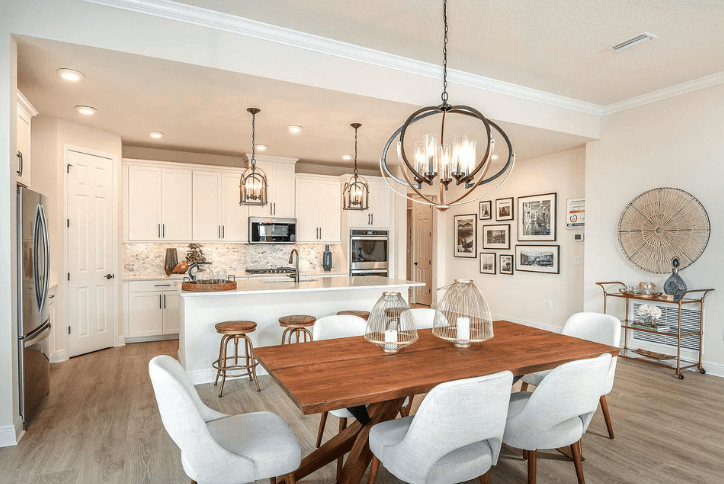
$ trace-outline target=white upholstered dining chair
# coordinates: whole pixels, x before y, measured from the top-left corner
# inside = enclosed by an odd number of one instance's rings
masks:
[[[202,484],[241,484],[269,478],[275,483],[276,476],[286,475],[288,482],[294,483],[294,471],[299,467],[301,460],[301,447],[296,437],[287,424],[278,416],[269,412],[258,412],[229,416],[209,408],[201,400],[183,368],[174,358],[165,355],[153,358],[149,364],[149,372],[164,427],[181,451],[181,459],[184,471],[195,482]]]
[[[482,483],[488,483],[487,471],[497,462],[503,438],[513,377],[511,372],[505,371],[496,374],[444,383],[435,387],[426,395],[415,416],[382,422],[373,426],[369,435],[369,444],[374,456],[370,473],[369,484],[374,484],[380,464],[397,478],[412,484],[452,484],[480,477]]]
[[[596,410],[612,359],[611,355],[607,353],[596,358],[576,361],[564,364],[552,370],[540,383],[535,392],[519,392],[512,395],[509,408],[503,443],[523,450],[528,460],[528,484],[535,484],[536,478],[537,450],[542,449],[553,449],[570,446],[573,457],[579,484],[584,483],[582,466],[580,440],[587,429]]]
[[[591,312],[582,312],[573,315],[569,318],[562,329],[561,334],[612,346],[619,347],[621,335],[621,322],[613,316]],[[607,403],[606,396],[612,391],[614,382],[617,357],[613,357],[600,398],[600,403],[610,439],[615,438]],[[522,378],[522,390],[526,391],[529,385],[538,386],[550,370],[526,375]]]

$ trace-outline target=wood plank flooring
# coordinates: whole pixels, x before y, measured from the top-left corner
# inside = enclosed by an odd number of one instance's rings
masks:
[[[50,396],[37,420],[29,427],[19,446],[0,449],[0,483],[53,483],[60,484],[103,483],[189,483],[180,464],[180,452],[163,429],[147,371],[148,361],[157,354],[177,355],[177,341],[131,344],[74,358],[66,362],[52,365]],[[646,484],[713,483],[724,482],[724,426],[724,379],[687,372],[683,382],[674,377],[672,372],[619,358],[615,387],[608,400],[616,437],[613,441],[608,439],[603,415],[598,411],[583,441],[586,483],[629,483]],[[259,379],[263,391],[259,394],[247,379],[228,380],[222,399],[216,396],[217,389],[210,384],[197,387],[202,399],[211,407],[228,414],[266,410],[275,412],[288,422],[301,443],[303,455],[313,451],[320,416],[303,416],[270,377],[264,376]],[[576,483],[574,464],[555,451],[538,451],[538,483]],[[526,483],[527,467],[521,452],[504,446],[499,464],[490,470],[491,484]],[[303,482],[332,483],[335,478],[335,466],[331,465],[306,478]],[[376,481],[381,484],[391,484],[399,482],[382,467]],[[330,416],[324,441],[336,434],[337,422]],[[423,399],[419,395],[415,400],[413,412]]]

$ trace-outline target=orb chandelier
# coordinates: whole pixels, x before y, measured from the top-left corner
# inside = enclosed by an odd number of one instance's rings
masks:
[[[396,130],[386,143],[380,161],[380,167],[383,177],[389,186],[398,194],[415,202],[433,206],[442,212],[452,206],[475,201],[487,196],[502,186],[511,174],[515,163],[515,157],[510,140],[504,131],[496,123],[486,118],[480,111],[465,105],[452,105],[448,103],[447,82],[447,50],[448,36],[447,1],[443,0],[444,41],[443,50],[443,88],[441,105],[424,107],[411,114],[400,128]],[[477,153],[479,147],[482,152],[483,146],[477,146],[476,140],[470,138],[465,134],[454,134],[452,144],[445,144],[445,123],[447,115],[462,115],[471,117],[481,122],[484,126],[487,134],[484,144],[484,153],[478,162]],[[435,134],[424,135],[423,140],[416,142],[413,163],[409,161],[404,145],[408,127],[421,120],[433,115],[442,115],[439,139]],[[507,146],[509,155],[506,163],[498,172],[489,175],[495,146],[493,129]],[[399,136],[396,146],[400,169],[404,179],[395,176],[389,168],[387,158],[388,150]],[[430,186],[439,185],[439,199],[422,192],[423,183]],[[446,199],[448,187],[453,180],[460,189]],[[487,191],[477,189],[491,183],[498,180],[498,185]],[[407,189],[412,189],[416,197],[408,196]]]
[[[261,168],[256,167],[255,152],[256,148],[255,139],[255,115],[261,111],[257,108],[248,108],[247,111],[252,114],[252,156],[250,162],[250,166],[241,174],[240,191],[240,205],[249,205],[262,206],[267,204],[267,191],[268,185],[267,176]]]
[[[361,125],[360,123],[352,123],[350,126],[354,128],[355,134],[354,169],[354,175],[348,179],[343,188],[343,210],[367,210],[369,207],[369,187],[367,181],[362,177],[358,175],[358,169],[357,164],[358,130]]]

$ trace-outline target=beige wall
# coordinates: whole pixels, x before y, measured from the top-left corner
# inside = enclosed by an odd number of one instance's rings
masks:
[[[586,186],[587,210],[586,257],[589,262],[585,269],[585,306],[587,310],[602,311],[602,294],[595,282],[617,280],[628,284],[651,280],[661,287],[668,275],[651,275],[635,268],[619,254],[615,234],[618,218],[623,209],[634,197],[647,190],[660,187],[673,187],[683,189],[699,199],[708,212],[711,225],[711,235],[707,249],[698,261],[680,273],[690,289],[713,288],[717,290],[706,298],[704,360],[721,366],[707,370],[724,376],[724,318],[724,243],[724,211],[721,206],[724,192],[724,85],[718,85],[612,115],[603,120],[601,140],[586,145]],[[614,306],[615,315],[622,317],[623,307],[622,303]]]
[[[472,278],[484,295],[495,319],[505,319],[551,329],[562,327],[568,316],[583,309],[583,266],[584,244],[573,240],[574,233],[581,231],[566,229],[566,199],[584,197],[585,149],[579,149],[518,162],[512,175],[502,187],[491,196],[494,205],[494,199],[516,197],[515,220],[508,222],[496,222],[494,214],[492,220],[477,220],[478,242],[477,252],[496,252],[496,275],[480,274],[480,257],[469,259],[453,257],[453,244],[447,244],[446,263],[446,284],[457,278]],[[539,245],[560,245],[560,274],[544,274],[515,271],[513,276],[499,274],[499,254],[514,254],[515,245],[529,242],[517,242],[517,197],[552,192],[558,193],[557,226],[557,240]],[[482,249],[482,225],[511,224],[511,250],[494,250]],[[450,239],[453,233],[453,219],[456,214],[478,213],[478,202],[452,208],[446,214],[447,222],[444,236]],[[552,309],[546,309],[546,301],[551,301]],[[576,258],[580,258],[580,265],[575,265]]]

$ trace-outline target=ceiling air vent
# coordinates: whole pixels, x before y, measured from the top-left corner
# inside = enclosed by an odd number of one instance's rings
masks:
[[[650,41],[655,39],[657,37],[649,33],[645,32],[644,33],[615,45],[611,46],[609,49],[615,52],[620,52],[633,47]]]

